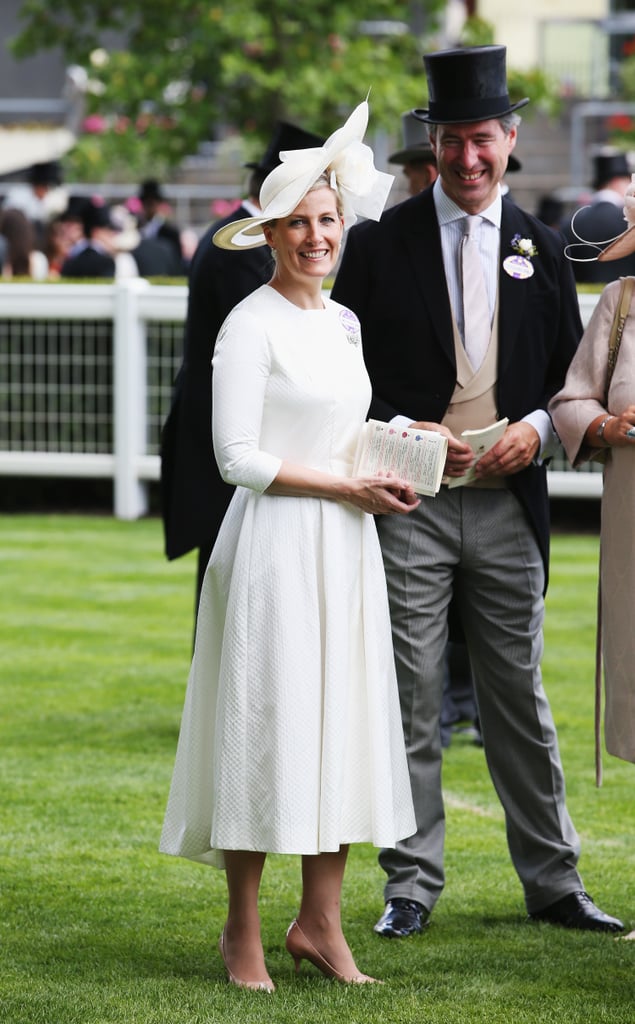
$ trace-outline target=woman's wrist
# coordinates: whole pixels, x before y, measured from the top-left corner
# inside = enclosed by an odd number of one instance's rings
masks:
[[[603,447],[603,446],[610,447],[610,442],[606,436],[606,427],[610,420],[615,419],[615,416],[611,414],[606,414],[600,420],[595,429],[595,438],[600,442],[598,446]]]

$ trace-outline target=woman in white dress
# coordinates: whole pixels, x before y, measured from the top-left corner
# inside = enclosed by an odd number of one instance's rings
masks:
[[[605,690],[604,732],[608,753],[635,763],[635,634],[632,611],[635,600],[635,550],[632,521],[635,498],[635,288],[625,323],[618,354],[607,395],[606,388],[610,332],[620,295],[620,279],[605,285],[570,367],[562,390],[552,398],[549,410],[568,457],[574,467],[601,454],[605,459],[601,513],[601,561],[600,565],[601,629]],[[625,232],[600,251],[598,260],[607,261],[621,258],[635,252],[635,179],[626,192],[624,214],[629,226]],[[625,938],[635,939],[635,930]]]
[[[408,482],[383,476],[352,477],[354,449],[370,403],[370,386],[363,361],[359,323],[353,313],[322,295],[320,286],[337,261],[344,227],[358,214],[378,218],[393,179],[375,170],[371,150],[361,142],[369,116],[366,102],[318,149],[286,152],[261,189],[262,216],[228,224],[214,238],[215,244],[234,249],[268,243],[276,260],[272,279],[236,306],[220,330],[213,361],[214,450],[224,479],[237,487],[211,556],[201,595],[195,647],[161,847],[162,851],[226,868],[229,913],[218,945],[231,983],[270,992],[275,988],[265,965],[258,909],[259,886],[267,851],[302,855],[302,895],[299,913],[287,932],[286,946],[297,968],[304,957],[326,975],[343,982],[373,981],[358,970],[341,928],[340,895],[348,847],[352,841],[388,846],[414,832],[415,826],[394,669],[385,578],[372,514],[405,514],[419,503]]]

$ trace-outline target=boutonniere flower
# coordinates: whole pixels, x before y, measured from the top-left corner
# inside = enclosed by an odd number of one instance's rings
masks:
[[[533,276],[534,272],[534,267],[530,260],[537,255],[538,251],[534,244],[532,239],[523,237],[518,233],[511,238],[511,248],[514,254],[506,257],[503,261],[503,268],[510,277],[520,280],[525,280]]]
[[[531,238],[524,238],[518,233],[511,238],[511,248],[515,253],[528,259],[538,255],[538,251]]]

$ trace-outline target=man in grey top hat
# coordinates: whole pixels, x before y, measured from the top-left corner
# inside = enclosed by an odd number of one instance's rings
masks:
[[[575,284],[558,236],[501,194],[500,183],[517,138],[518,109],[529,101],[509,102],[503,46],[485,46],[425,55],[430,108],[415,113],[428,126],[440,176],[432,187],[383,213],[380,223],[365,222],[351,229],[332,295],[360,316],[365,358],[373,386],[372,417],[419,428],[439,423],[449,439],[445,486],[409,516],[377,518],[388,582],[400,695],[418,829],[414,836],[379,854],[386,875],[386,909],[375,930],[386,937],[404,937],[422,931],[444,887],[444,821],[439,724],[449,606],[453,604],[465,636],[472,665],[488,767],[505,814],[508,845],[530,917],[567,927],[604,931],[622,931],[622,922],[603,913],[587,894],[577,869],[580,842],[566,808],[565,788],[554,723],[542,683],[540,667],[549,536],[549,513],[544,458],[556,441],[546,407],[550,397],[560,388],[582,331]],[[498,423],[501,437],[477,464],[470,485],[450,487],[474,464],[474,454],[461,432]]]
[[[605,149],[593,154],[593,169],[592,194],[589,205],[581,208],[564,226],[564,233],[571,245],[570,254],[573,258],[573,272],[578,283],[606,283],[620,276],[635,275],[635,253],[611,263],[597,261],[598,254],[605,245],[624,231],[625,223],[623,211],[625,193],[631,182],[631,175],[626,153],[613,149]]]
[[[414,196],[433,183],[437,176],[436,158],[429,141],[426,127],[413,115],[412,110],[402,113],[403,148],[388,156],[388,162],[402,166],[403,173],[407,180],[409,196]]]

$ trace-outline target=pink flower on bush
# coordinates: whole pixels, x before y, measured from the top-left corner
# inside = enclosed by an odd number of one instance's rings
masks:
[[[137,196],[132,196],[127,199],[124,204],[127,210],[131,213],[136,216],[140,216],[143,210],[142,204],[140,200]]]
[[[114,132],[120,135],[125,134],[128,130],[131,123],[130,118],[123,116],[118,116],[114,124]]]
[[[106,130],[107,126],[106,120],[102,115],[96,114],[90,114],[84,120],[82,126],[84,132],[88,134],[101,134]]]
[[[634,122],[632,118],[624,114],[619,114],[617,115],[612,115],[607,118],[607,125],[610,130],[615,131],[632,132],[634,127]]]

